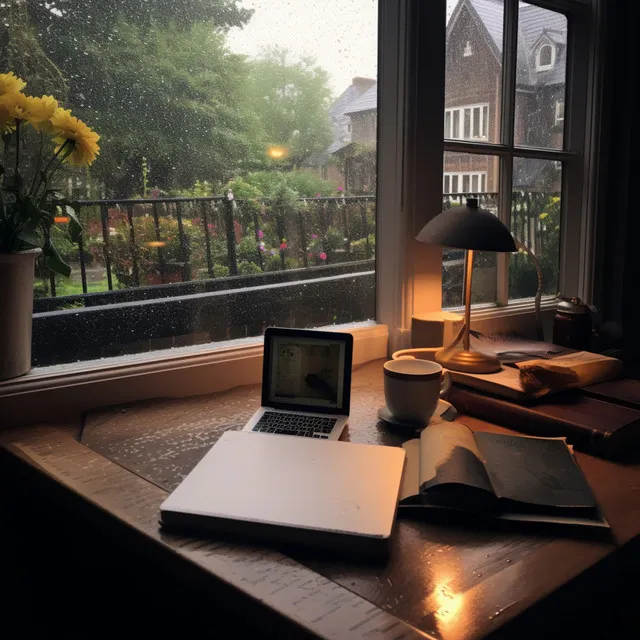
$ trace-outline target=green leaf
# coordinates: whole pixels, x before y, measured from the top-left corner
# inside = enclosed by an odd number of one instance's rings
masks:
[[[82,233],[82,227],[74,209],[69,205],[65,205],[65,209],[66,215],[70,217],[69,229],[69,233],[73,242],[78,243],[81,237]]]
[[[38,226],[42,219],[47,217],[48,213],[39,209],[31,198],[27,198],[20,200],[25,214],[20,216],[26,224],[34,228]]]
[[[34,230],[28,228],[24,228],[16,234],[16,237],[32,247],[42,247],[42,242]]]
[[[14,182],[15,188],[19,191],[21,191],[24,184],[24,181],[21,174],[19,170],[16,170],[14,176]]]
[[[43,248],[43,252],[45,257],[45,264],[49,269],[66,277],[69,277],[71,272],[70,266],[62,259],[54,245],[48,240]]]

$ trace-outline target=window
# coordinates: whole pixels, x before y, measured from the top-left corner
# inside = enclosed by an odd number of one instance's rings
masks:
[[[443,195],[469,194],[478,194],[486,192],[487,172],[457,172],[455,173],[444,173],[443,182]]]
[[[53,232],[63,257],[72,267],[71,278],[53,275],[39,264],[35,280],[33,351],[35,365],[48,365],[257,336],[270,324],[305,327],[375,319],[376,140],[378,3],[367,0],[299,0],[264,3],[235,0],[186,0],[180,4],[141,0],[104,5],[96,2],[60,9],[45,0],[33,0],[9,11],[8,43],[2,40],[0,48],[34,95],[53,94],[101,135],[101,152],[90,173],[65,165],[57,174],[57,187],[75,202],[84,231],[80,246],[71,243],[63,218]],[[32,157],[24,153],[24,175],[36,171]],[[21,143],[35,149],[35,130]],[[27,36],[31,44],[28,50],[19,45]],[[333,283],[325,296],[326,277]]]
[[[565,207],[564,194],[579,198],[580,182],[563,185],[578,157],[567,146],[564,134],[564,103],[568,60],[565,46],[570,25],[566,14],[520,1],[516,11],[506,10],[503,2],[476,0],[448,0],[446,41],[445,130],[443,184],[444,208],[465,202],[465,196],[481,194],[481,206],[493,212],[510,226],[515,238],[535,253],[542,265],[544,293],[553,294],[561,288],[560,267],[561,232]],[[473,303],[494,302],[502,304],[535,295],[537,286],[535,266],[527,256],[519,253],[504,259],[489,255],[478,257],[480,276],[474,283]],[[461,306],[462,270],[454,255],[445,251],[443,255],[443,305]],[[474,70],[469,75],[453,53],[459,48],[457,38],[467,39],[470,28],[476,30],[476,40],[487,42],[487,46],[474,52]],[[461,107],[451,104],[462,93],[476,98],[476,104]],[[553,76],[535,76],[526,71],[532,68],[543,70],[555,65]],[[495,114],[495,133],[489,133],[489,113]],[[556,57],[556,46],[540,40],[551,37],[563,53]]]
[[[461,303],[456,295],[446,295],[462,284],[455,271],[460,258],[455,256],[444,257],[451,270],[451,288],[445,290],[445,265],[440,260],[422,259],[424,248],[420,247],[420,262],[406,238],[415,235],[414,222],[401,218],[403,189],[409,191],[418,184],[420,198],[412,197],[419,216],[416,216],[417,225],[442,208],[464,202],[464,174],[468,176],[467,189],[473,189],[473,174],[485,182],[484,191],[479,184],[481,205],[511,224],[513,210],[514,229],[519,234],[527,234],[538,247],[559,246],[557,255],[546,254],[547,268],[556,274],[559,290],[589,299],[589,244],[584,240],[592,225],[588,185],[594,183],[589,163],[594,154],[594,141],[585,134],[597,126],[597,115],[587,122],[587,113],[597,112],[597,82],[593,92],[586,87],[595,81],[598,61],[601,61],[602,42],[598,35],[604,26],[596,19],[595,7],[601,0],[587,2],[558,1],[556,12],[552,0],[544,1],[544,9],[532,3],[499,0],[447,0],[446,12],[443,3],[395,2],[380,3],[382,41],[391,45],[381,50],[381,85],[389,88],[379,92],[383,125],[380,128],[380,182],[383,186],[375,203],[365,194],[357,205],[339,209],[339,215],[346,216],[351,237],[333,233],[327,237],[335,248],[335,256],[345,256],[348,242],[353,258],[376,254],[381,267],[375,275],[367,271],[361,281],[368,317],[374,316],[371,299],[374,281],[377,287],[376,318],[389,325],[391,345],[405,346],[411,314],[423,300],[439,307],[441,286],[443,307]],[[155,178],[164,171],[181,181],[193,169],[169,162],[170,154],[136,156],[133,149],[106,162],[112,179],[122,188],[118,193],[103,192],[100,174],[95,170],[90,180],[83,174],[63,183],[75,198],[82,197],[93,204],[86,237],[91,236],[80,253],[88,267],[74,283],[74,295],[82,292],[105,294],[91,300],[97,304],[90,307],[78,306],[78,299],[59,300],[59,281],[49,282],[40,273],[38,286],[50,293],[55,286],[56,298],[46,303],[44,297],[38,299],[42,315],[55,318],[59,322],[49,333],[34,325],[34,338],[49,341],[52,334],[69,346],[75,336],[69,329],[69,320],[77,315],[91,316],[97,336],[91,341],[92,358],[113,353],[101,351],[100,344],[112,344],[114,351],[127,341],[127,332],[136,333],[138,321],[146,315],[151,319],[168,317],[182,333],[168,335],[156,329],[124,347],[131,353],[157,346],[177,346],[210,339],[208,323],[216,324],[218,315],[274,304],[275,296],[259,301],[254,288],[245,288],[241,304],[228,306],[227,287],[237,281],[225,278],[231,270],[227,263],[231,245],[236,246],[236,264],[239,272],[243,255],[236,234],[235,216],[226,212],[239,213],[245,221],[258,214],[274,225],[272,242],[278,239],[275,220],[265,202],[254,200],[255,209],[244,206],[251,190],[241,193],[237,188],[229,206],[221,198],[213,205],[201,205],[194,192],[210,198],[206,177],[200,181],[197,191],[190,191],[191,205],[207,214],[198,217],[203,223],[199,241],[189,244],[190,251],[199,250],[196,276],[179,305],[194,304],[204,294],[216,293],[217,304],[200,310],[200,313],[167,313],[174,301],[171,296],[184,283],[170,281],[185,264],[180,253],[178,209],[184,225],[184,205],[180,201],[166,202],[161,199],[180,193],[179,183],[163,190]],[[121,29],[112,23],[114,15],[101,16],[110,31],[84,32],[94,21],[87,22],[85,14],[67,15],[64,27],[55,20],[60,12],[49,3],[37,0],[28,4],[44,54],[53,56],[57,41],[60,48],[69,41],[65,30],[72,21],[80,34],[78,50],[84,58],[71,57],[75,66],[69,74],[82,81],[82,89],[71,83],[69,90],[77,104],[75,111],[103,134],[100,122],[90,117],[104,102],[117,103],[112,85],[127,77],[116,73],[124,59],[114,46],[106,46],[115,39],[116,45],[130,45],[137,56],[147,53],[146,62],[159,51],[170,51],[182,43],[184,24],[173,30],[170,44],[132,37],[135,28]],[[148,284],[144,295],[128,306],[126,323],[118,325],[103,321],[108,299],[104,244],[118,235],[110,200],[100,203],[105,198],[124,198],[126,194],[153,196],[145,202],[138,198],[120,203],[118,221],[128,225],[130,212],[135,226],[139,217],[147,227],[141,237],[125,236],[117,248],[128,252],[130,240],[136,250],[142,240],[141,254],[146,260],[159,263],[161,253],[164,259],[164,274],[160,268],[148,273],[138,266],[138,274],[156,278],[159,284]],[[474,278],[474,302],[498,302],[501,307],[513,302],[516,295],[532,295],[530,265],[524,260],[518,267],[522,277],[518,288],[511,287],[509,260],[494,256],[492,264],[488,255],[483,267],[483,278]],[[329,180],[335,179],[335,165],[349,166],[345,178],[368,176],[364,168],[370,160],[373,149],[358,145],[358,158],[350,156],[353,149],[338,141],[330,161],[324,165],[305,167],[305,174],[315,172]],[[533,84],[536,80],[537,35],[527,25],[542,24],[555,44],[554,73],[539,76],[546,79],[554,74],[555,89],[532,94],[530,85],[522,86],[521,79]],[[351,28],[348,37],[335,30],[335,14],[352,5],[358,16],[342,23],[364,28],[366,23],[370,39],[376,40],[376,25],[361,19],[371,0],[336,1],[332,27],[317,35],[318,42],[336,34],[336,51],[355,36]],[[359,109],[376,104],[375,54],[372,64],[344,70],[358,95]],[[306,309],[310,324],[337,317],[341,298],[329,286],[323,285],[315,305]],[[183,139],[175,140],[176,146],[190,146],[202,133],[202,122],[187,119],[156,122],[156,130],[166,125],[169,131],[179,121]],[[120,82],[130,103],[132,118],[115,123],[124,132],[124,123],[144,122],[142,129],[150,124],[140,116],[145,114],[142,96],[136,94],[132,83]],[[242,318],[256,323],[226,322],[225,330],[227,339],[260,334],[263,321],[258,316]],[[278,35],[306,33],[304,42],[313,41],[308,32],[315,22],[306,18],[291,26],[281,20],[269,31]],[[399,179],[406,143],[415,140],[419,180],[408,174]],[[99,54],[111,73],[98,74],[99,82],[88,83],[95,93],[87,96],[84,82],[93,80],[83,59]],[[275,272],[279,281],[271,291],[279,291],[300,274],[288,268],[240,277],[271,278]],[[332,210],[334,200],[315,199],[315,195],[305,203],[324,224]],[[565,78],[569,103],[566,121],[553,128],[555,100],[565,100]],[[406,73],[407,57],[410,64],[419,59],[421,72],[415,77],[429,80],[416,92]],[[130,22],[153,4],[136,0],[120,7]],[[232,138],[237,149],[245,149],[246,172],[254,158],[255,139]],[[139,296],[137,287],[122,288],[112,260],[112,295]],[[337,129],[345,137],[349,123],[357,120],[340,109],[331,119]],[[140,17],[170,23],[174,19],[182,19],[169,2],[160,16],[147,13]],[[294,246],[300,226],[296,230],[296,216],[287,216],[287,248]],[[35,77],[27,78],[33,92],[57,92],[56,87],[37,83]],[[190,55],[201,51],[185,42],[177,57],[187,62]],[[213,40],[229,38],[247,28],[221,29]],[[224,78],[231,83],[227,88],[238,88],[244,77],[232,72]],[[386,145],[398,130],[407,131],[391,150]],[[199,25],[200,46],[212,32],[207,26]],[[446,26],[446,54],[444,46],[431,48],[413,46],[416,42],[444,44]],[[241,112],[225,111],[222,120],[227,126]],[[210,146],[188,150],[207,160]],[[421,286],[434,281],[435,296],[426,296]],[[415,118],[407,118],[404,108],[419,105]],[[465,130],[481,130],[479,138],[464,139]],[[124,280],[136,273],[131,264],[124,264]],[[473,55],[465,60],[466,41],[474,42]],[[158,247],[156,243],[178,238],[177,246]],[[156,82],[156,90],[163,85],[162,78],[151,73],[147,80]],[[169,234],[165,227],[172,219],[178,234]],[[229,48],[228,63],[239,63],[233,54],[238,49]],[[256,27],[250,40],[257,47],[257,35],[265,31]],[[444,117],[444,144],[442,131],[432,123]],[[229,164],[226,157],[213,157],[226,170]],[[561,241],[539,235],[553,230]],[[407,20],[415,14],[436,20]],[[483,105],[482,114],[463,111]],[[312,5],[309,0],[290,1],[288,4]],[[144,94],[165,99],[160,90]],[[331,0],[314,3],[314,8],[328,6]],[[132,175],[134,179],[134,189],[124,190]],[[37,81],[56,81],[45,73]],[[136,71],[135,63],[124,65],[133,74]],[[55,66],[40,65],[55,75]],[[268,257],[259,249],[259,238],[254,241],[264,260]],[[99,105],[88,99],[103,96]],[[488,285],[476,290],[476,285],[482,280]],[[567,36],[571,32],[571,47],[567,47]],[[280,247],[272,247],[280,260]],[[38,67],[30,59],[28,69]],[[200,80],[213,80],[211,76],[201,76]],[[574,64],[576,56],[585,64]],[[201,85],[187,87],[196,92]],[[197,332],[189,339],[187,330]],[[21,14],[18,28],[25,23]],[[213,0],[206,6],[222,4]],[[216,107],[229,105],[216,101]],[[478,29],[482,37],[471,34]],[[220,134],[234,133],[230,128]],[[453,194],[444,199],[442,192]],[[99,11],[99,3],[91,3]]]
[[[466,57],[473,55],[473,51],[472,49],[471,42],[467,40],[463,53],[463,56]]]
[[[536,60],[536,67],[537,71],[545,71],[553,68],[555,60],[555,48],[550,44],[542,44],[538,49]]]
[[[483,104],[458,107],[445,109],[445,130],[444,134],[445,138],[462,140],[483,139],[487,139],[488,124],[489,106]]]

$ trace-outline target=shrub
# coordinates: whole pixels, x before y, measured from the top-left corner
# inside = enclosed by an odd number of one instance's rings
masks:
[[[248,235],[240,241],[236,247],[237,257],[238,261],[250,262],[254,262],[257,260],[258,248],[257,244],[254,238]]]
[[[229,275],[229,268],[226,266],[215,264],[213,268],[214,276],[216,278],[228,277]]]
[[[351,243],[351,255],[354,260],[362,260],[371,259],[375,254],[375,234],[371,234],[366,238],[362,238]]]
[[[250,261],[242,261],[238,263],[238,275],[251,275],[258,274],[262,273],[262,269],[255,263]]]

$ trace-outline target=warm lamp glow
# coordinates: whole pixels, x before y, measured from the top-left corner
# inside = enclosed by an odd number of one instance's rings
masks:
[[[287,151],[284,147],[276,146],[271,146],[267,151],[268,156],[274,159],[281,159],[287,156]]]
[[[70,221],[70,217],[66,216],[55,216],[54,219],[54,223],[59,224],[64,224],[69,222]]]
[[[433,594],[438,607],[435,615],[441,625],[450,628],[455,622],[461,612],[462,607],[464,603],[464,594],[453,592],[450,588],[448,583],[438,583]]]
[[[146,243],[146,246],[154,248],[157,247],[162,247],[166,246],[166,242],[162,241],[150,241]]]

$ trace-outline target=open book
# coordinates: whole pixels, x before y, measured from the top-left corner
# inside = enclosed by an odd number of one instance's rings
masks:
[[[407,455],[406,464],[400,494],[400,507],[420,506],[453,509],[481,516],[509,520],[579,525],[608,528],[608,524],[602,516],[589,486],[564,439],[505,435],[486,432],[473,432],[463,424],[455,422],[433,424],[422,431],[419,439],[410,440],[403,445]]]

